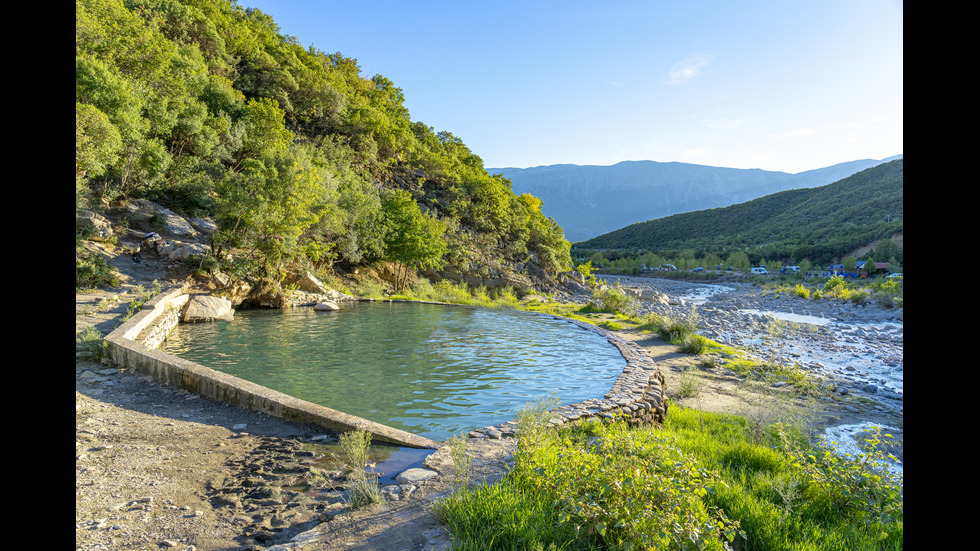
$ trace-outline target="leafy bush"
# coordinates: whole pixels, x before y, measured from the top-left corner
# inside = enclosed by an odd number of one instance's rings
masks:
[[[635,298],[628,296],[625,292],[618,288],[613,287],[611,288],[598,288],[594,290],[590,302],[581,311],[586,312],[620,313],[628,315],[635,315],[638,310],[638,304]]]
[[[76,337],[76,343],[81,346],[80,355],[83,359],[99,362],[108,355],[108,344],[104,339],[101,333],[94,326],[88,326],[79,333]]]
[[[903,290],[901,278],[896,278],[888,279],[880,278],[871,284],[871,288],[874,293],[874,299],[877,304],[883,307],[901,307],[903,304]]]
[[[684,339],[680,349],[685,353],[697,355],[704,354],[711,346],[711,341],[707,338],[701,335],[693,334],[688,334]]]
[[[739,535],[738,523],[729,520],[721,510],[705,504],[705,496],[714,492],[719,481],[716,473],[702,467],[695,460],[657,438],[654,432],[630,431],[625,423],[615,422],[608,425],[588,423],[558,432],[550,439],[536,439],[518,456],[513,470],[500,484],[455,494],[438,505],[441,514],[453,528],[461,548],[484,548],[491,534],[495,546],[500,548],[619,549],[683,549],[689,547],[720,550]]]
[[[895,457],[883,451],[881,428],[875,428],[864,442],[864,452],[854,456],[838,453],[823,439],[813,450],[803,451],[795,448],[791,453],[809,482],[818,488],[833,508],[861,522],[869,524],[890,524],[903,518],[903,476],[890,472],[887,467],[888,460],[897,461]]]
[[[794,289],[794,293],[799,297],[805,299],[809,299],[811,294],[810,289],[806,286],[802,284],[797,284]]]
[[[592,265],[591,261],[575,266],[575,270],[581,273],[589,284],[593,286],[596,285],[597,281],[595,274],[592,271]]]
[[[865,305],[870,301],[871,295],[869,291],[865,289],[857,289],[859,290],[854,290],[850,293],[849,300],[855,304],[861,305]]]
[[[114,270],[102,256],[92,253],[80,255],[76,253],[76,289],[92,289],[107,286],[119,286],[119,281],[118,274]]]
[[[650,314],[638,328],[651,331],[658,333],[665,340],[673,344],[682,345],[689,336],[694,335],[697,329],[697,316],[696,312],[693,308],[688,316],[683,318],[679,317],[669,317],[656,314]]]

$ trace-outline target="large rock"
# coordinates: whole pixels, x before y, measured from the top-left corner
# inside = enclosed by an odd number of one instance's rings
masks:
[[[669,303],[670,299],[668,295],[659,292],[651,289],[641,289],[639,298],[643,300],[660,303],[665,305]]]
[[[240,306],[251,308],[282,308],[288,305],[286,294],[279,283],[268,278],[260,278],[252,287],[248,295],[242,302]]]
[[[113,233],[112,225],[109,220],[94,212],[85,210],[76,211],[76,228],[86,228],[95,233],[89,239],[96,241],[105,241],[112,237]]]
[[[234,307],[237,308],[247,299],[252,292],[254,286],[249,281],[241,280],[233,280],[221,286],[213,294],[223,297],[231,301]]]
[[[401,483],[419,483],[437,477],[439,473],[432,470],[421,468],[409,468],[396,476],[396,480]]]
[[[577,270],[572,270],[568,271],[559,273],[559,278],[570,278],[576,282],[581,285],[585,285],[585,279],[584,274]]]
[[[187,220],[195,229],[204,234],[208,234],[209,235],[213,233],[217,230],[217,224],[209,218],[202,218],[188,217]]]
[[[194,257],[198,258],[207,256],[210,251],[209,245],[198,243],[179,243],[171,246],[167,252],[167,257],[171,260],[185,260]]]
[[[309,292],[321,294],[328,294],[330,290],[311,273],[308,271],[304,273],[292,275],[286,278],[283,282],[286,285],[296,285],[298,289]]]
[[[230,321],[233,319],[234,311],[229,300],[219,297],[207,295],[196,295],[190,297],[184,309],[182,316],[182,321],[187,322],[212,321],[219,320]]]
[[[128,207],[135,215],[149,219],[153,219],[155,223],[162,225],[165,233],[178,236],[189,237],[199,234],[188,221],[179,215],[160,205],[148,200],[143,199],[139,199],[132,202]]]

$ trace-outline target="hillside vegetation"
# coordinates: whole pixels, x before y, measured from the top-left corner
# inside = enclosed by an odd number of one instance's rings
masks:
[[[828,263],[872,242],[903,231],[903,160],[899,159],[865,170],[832,184],[814,188],[784,191],[732,206],[681,214],[635,224],[574,245],[575,250],[606,249],[644,250],[668,257],[676,256],[679,251],[696,251],[698,257],[710,254],[723,258],[733,253],[744,252],[754,264],[759,258],[809,260],[815,263]]]
[[[409,117],[402,90],[382,75],[362,76],[356,59],[307,47],[282,32],[270,16],[227,0],[76,0],[76,207],[106,212],[134,198],[148,198],[186,215],[211,218],[218,224],[204,268],[233,269],[236,273],[274,276],[284,266],[297,263],[317,269],[392,261],[413,269],[453,269],[485,276],[501,270],[553,272],[570,267],[569,246],[559,225],[541,213],[541,200],[528,194],[514,195],[509,180],[488,175],[481,159],[451,132],[436,130]]]

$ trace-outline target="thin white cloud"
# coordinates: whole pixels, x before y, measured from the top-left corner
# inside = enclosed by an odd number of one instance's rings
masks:
[[[699,75],[704,67],[714,59],[713,55],[702,52],[697,52],[674,64],[669,71],[669,82],[672,84],[681,84]]]

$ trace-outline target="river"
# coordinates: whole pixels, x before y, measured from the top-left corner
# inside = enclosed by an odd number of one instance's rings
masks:
[[[862,307],[829,299],[809,300],[794,296],[781,296],[746,283],[696,283],[655,278],[612,276],[600,276],[611,283],[628,288],[647,288],[674,298],[669,305],[641,301],[642,311],[674,315],[684,315],[694,309],[698,319],[699,333],[715,341],[737,346],[763,359],[780,359],[783,363],[796,364],[811,376],[822,379],[833,385],[838,393],[868,398],[881,411],[902,416],[904,400],[903,322],[901,310],[882,308],[874,304]],[[857,449],[853,436],[874,425],[869,422],[827,428],[827,440],[836,442],[838,450],[855,453]],[[883,431],[901,431],[901,427],[882,426]]]

